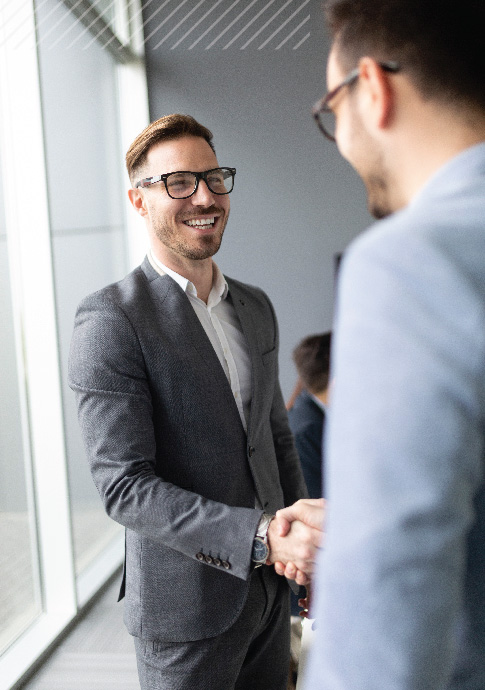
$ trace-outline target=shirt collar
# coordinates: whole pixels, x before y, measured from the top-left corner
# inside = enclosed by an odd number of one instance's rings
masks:
[[[193,283],[189,280],[166,266],[156,258],[151,249],[148,249],[148,258],[153,268],[161,275],[169,275],[182,289],[186,293],[197,297],[197,292]],[[208,306],[214,306],[222,300],[226,299],[229,289],[228,284],[218,266],[212,261],[213,269],[213,282],[208,301]]]

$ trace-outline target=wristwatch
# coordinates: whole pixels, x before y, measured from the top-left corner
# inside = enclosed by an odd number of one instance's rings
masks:
[[[267,535],[270,523],[275,516],[271,514],[263,513],[262,517],[259,524],[253,543],[251,558],[255,568],[259,567],[265,563],[269,555],[269,550],[267,538]]]

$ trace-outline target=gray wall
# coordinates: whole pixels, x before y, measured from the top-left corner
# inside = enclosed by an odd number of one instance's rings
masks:
[[[325,61],[327,49],[319,0],[285,2],[281,0],[234,3],[230,0],[208,0],[197,9],[195,0],[175,10],[177,3],[165,3],[165,9],[153,16],[152,4],[145,4],[145,31],[151,120],[176,111],[191,114],[212,130],[220,164],[237,167],[236,185],[231,197],[231,215],[221,250],[215,259],[225,274],[265,288],[274,303],[280,324],[281,340],[280,360],[282,388],[286,398],[291,391],[296,377],[290,351],[304,335],[332,328],[334,294],[334,259],[369,222],[363,188],[355,173],[340,157],[334,145],[323,138],[311,118],[311,105],[326,92]],[[253,22],[229,47],[225,48],[249,22]],[[279,33],[263,47],[258,49],[280,27]],[[225,34],[209,49],[210,44],[223,30]],[[298,30],[299,24],[309,15],[309,20]],[[189,47],[207,31],[206,35],[193,47]],[[214,12],[202,19],[212,6]],[[293,33],[285,44],[276,47]],[[233,22],[243,10],[244,16]]]

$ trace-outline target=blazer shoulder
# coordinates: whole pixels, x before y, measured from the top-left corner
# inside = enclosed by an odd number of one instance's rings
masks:
[[[325,413],[307,393],[303,392],[295,401],[293,406],[288,412],[288,416],[292,432],[296,433],[298,430],[313,426],[320,426],[323,424]]]
[[[158,278],[157,287],[159,284],[161,291],[160,297],[166,293],[172,282],[169,276],[161,276],[154,271],[146,259],[142,264],[134,269],[122,279],[112,283],[86,296],[79,304],[79,310],[88,307],[99,306],[125,309],[129,311],[131,306],[136,306],[150,298],[153,290],[152,285]]]
[[[272,303],[265,291],[260,288],[226,276],[224,276],[228,284],[230,292],[235,296],[240,299],[246,298],[267,308],[268,306],[273,309]]]

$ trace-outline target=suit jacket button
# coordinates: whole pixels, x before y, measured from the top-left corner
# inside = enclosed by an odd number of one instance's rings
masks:
[[[204,559],[205,558],[203,553],[201,552],[200,552],[196,554],[196,559],[200,561],[203,561]]]
[[[212,557],[207,555],[204,559],[207,564],[212,564],[213,562],[213,561]]]
[[[213,561],[214,565],[219,566],[223,565],[222,564],[222,561],[218,558],[213,558]]]
[[[229,570],[231,567],[230,563],[226,561],[222,561],[222,566],[227,570]]]
[[[251,457],[254,453],[255,452],[255,448],[253,447],[249,447],[248,453],[250,458]]]

